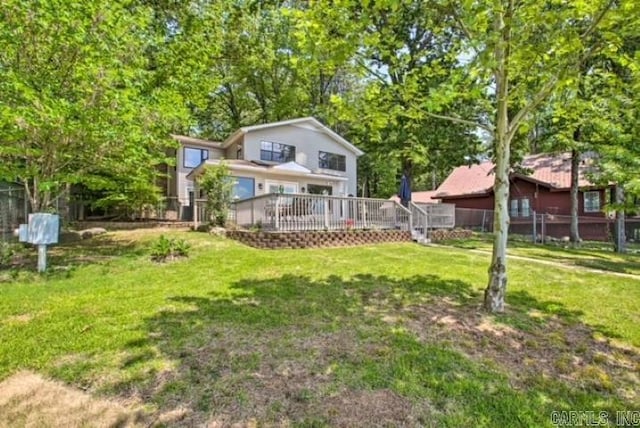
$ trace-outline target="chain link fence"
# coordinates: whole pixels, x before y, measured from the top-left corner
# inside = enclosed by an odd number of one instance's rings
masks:
[[[571,220],[571,216],[551,214],[546,213],[542,214],[533,212],[527,217],[510,217],[509,234],[527,237],[532,241],[538,242],[559,241],[569,240]],[[607,217],[582,216],[578,217],[579,235],[582,240],[599,241],[612,241],[615,233],[615,219]],[[455,227],[489,233],[493,233],[494,212],[490,210],[456,208]],[[625,223],[626,240],[630,242],[640,242],[640,217],[627,217]]]
[[[0,241],[9,241],[14,240],[13,231],[22,223],[26,223],[28,216],[28,203],[22,189],[9,186],[0,188]]]

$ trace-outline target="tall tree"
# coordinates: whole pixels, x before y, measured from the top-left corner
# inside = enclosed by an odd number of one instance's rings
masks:
[[[58,0],[27,3],[15,0],[0,0],[0,86],[0,179],[21,181],[24,187],[33,211],[51,209],[57,196],[69,189],[70,185],[78,183],[103,191],[108,195],[114,192],[134,198],[144,195],[148,201],[158,194],[153,185],[139,185],[154,182],[156,173],[153,166],[164,159],[167,126],[176,117],[172,93],[147,86],[149,75],[145,53],[149,34],[145,33],[151,22],[149,9],[129,2],[98,1],[81,3]]]
[[[490,104],[485,116],[472,122],[491,133],[495,166],[495,182],[494,186],[495,208],[493,249],[484,303],[486,309],[493,312],[503,311],[507,284],[507,238],[509,222],[508,208],[512,142],[522,124],[557,90],[578,76],[581,65],[598,51],[614,47],[617,39],[615,30],[627,16],[637,17],[636,5],[630,1],[601,0],[589,2],[542,2],[535,0],[488,0],[472,2],[443,2],[442,6],[466,37],[459,55],[466,55],[459,76],[453,83],[464,83],[466,87],[479,85],[484,89]],[[469,124],[469,119],[441,111],[437,112],[438,102],[429,105],[434,116]],[[449,85],[439,100],[454,98],[465,89]],[[595,30],[599,28],[598,37],[594,37]]]
[[[353,61],[358,65],[365,84],[361,91],[333,98],[339,117],[354,129],[362,128],[363,118],[366,123],[363,135],[349,135],[353,139],[363,141],[363,147],[369,154],[361,171],[365,180],[373,175],[384,176],[392,167],[396,190],[399,176],[404,174],[411,184],[418,182],[431,184],[433,173],[437,176],[446,175],[451,167],[460,164],[466,156],[474,156],[479,150],[479,140],[472,127],[459,124],[452,126],[428,116],[422,107],[431,89],[449,78],[448,71],[457,59],[449,53],[458,36],[455,31],[442,25],[446,18],[431,2],[408,0],[398,1],[377,0],[365,3],[339,2],[329,12],[319,5],[316,19],[325,22],[328,14],[340,13],[350,19],[351,30],[360,36],[359,42],[353,46]],[[471,111],[475,106],[470,103],[458,102],[459,111]],[[422,175],[427,175],[429,179],[415,180]],[[377,195],[388,197],[391,192]]]

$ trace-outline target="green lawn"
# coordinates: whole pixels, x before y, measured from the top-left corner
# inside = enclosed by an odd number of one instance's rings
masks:
[[[640,275],[640,248],[637,243],[628,244],[628,254],[618,254],[614,252],[610,243],[590,242],[585,242],[578,248],[570,248],[569,243],[556,243],[541,245],[535,245],[522,239],[509,242],[509,254],[563,263],[568,266],[577,266],[608,271]],[[472,239],[443,241],[442,244],[462,248],[491,251],[492,246],[491,235],[487,234],[474,234]]]
[[[550,426],[552,410],[604,411],[637,410],[640,405],[640,312],[640,280],[587,272],[578,267],[562,268],[516,260],[511,261],[507,312],[494,317],[479,311],[489,256],[464,249],[400,244],[317,250],[255,250],[225,239],[196,233],[173,232],[193,245],[190,258],[160,265],[149,260],[148,244],[157,234],[122,232],[54,250],[49,261],[58,269],[41,277],[30,272],[0,273],[0,379],[25,368],[60,380],[98,396],[114,397],[143,407],[147,424],[163,415],[180,414],[177,418],[163,417],[163,423],[190,426],[208,423],[281,424],[321,426],[419,425],[434,426]],[[576,258],[575,253],[558,251],[555,260]]]

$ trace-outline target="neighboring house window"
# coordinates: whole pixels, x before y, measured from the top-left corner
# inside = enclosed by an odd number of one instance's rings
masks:
[[[520,211],[521,217],[530,217],[531,213],[530,204],[530,202],[528,198],[524,198],[520,200]]]
[[[346,171],[346,157],[343,155],[320,151],[319,154],[319,167],[325,169],[329,169],[339,171]]]
[[[255,195],[254,188],[254,178],[244,177],[233,177],[234,182],[234,186],[232,192],[232,197],[235,199],[245,199],[253,197]]]
[[[200,149],[185,147],[184,150],[184,168],[194,168],[201,164],[204,161],[208,159],[208,154],[209,154],[207,149]]]
[[[518,215],[518,200],[516,199],[512,199],[510,202],[510,217],[517,217]]]
[[[260,159],[264,161],[286,162],[295,161],[295,148],[294,146],[278,143],[265,141],[261,141]]]
[[[600,191],[588,191],[583,193],[584,201],[584,212],[588,213],[593,212],[600,212]]]
[[[510,217],[530,217],[531,215],[530,200],[527,198],[522,198],[518,199],[512,199],[510,202]]]

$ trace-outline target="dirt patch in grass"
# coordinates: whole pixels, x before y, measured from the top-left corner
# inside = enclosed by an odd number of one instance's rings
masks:
[[[13,427],[17,426],[38,427],[82,426],[103,427],[136,427],[145,425],[140,411],[134,410],[116,402],[95,398],[88,394],[57,382],[45,379],[36,374],[28,372],[20,372],[0,382],[0,427]]]
[[[188,405],[188,409],[183,412],[180,424],[215,426],[252,426],[258,422],[278,426],[298,423],[337,426],[371,426],[409,424],[416,419],[412,413],[411,401],[388,390],[358,391],[344,386],[336,387],[335,361],[361,359],[363,353],[375,352],[375,345],[364,346],[353,330],[343,329],[333,332],[313,333],[313,329],[290,328],[273,330],[259,334],[228,327],[215,327],[206,335],[212,339],[207,343],[200,343],[197,348],[182,349],[183,366],[171,379],[163,379],[161,384],[152,385],[146,395],[151,396],[158,392],[165,397],[165,412],[173,405]]]
[[[460,305],[444,299],[438,299],[423,305],[406,306],[403,311],[407,327],[425,343],[447,343],[478,361],[490,362],[509,374],[511,383],[515,388],[526,389],[532,381],[543,379],[559,380],[575,388],[592,389],[615,394],[621,398],[632,402],[640,398],[640,378],[637,374],[640,367],[640,350],[629,346],[619,346],[610,340],[602,338],[594,328],[576,321],[575,314],[551,314],[534,309],[527,311],[521,306],[511,306],[501,315],[489,315],[476,304]]]
[[[556,303],[536,300],[528,294],[510,293],[508,312],[495,317],[479,310],[479,293],[463,283],[425,276],[399,280],[384,277],[362,276],[346,281],[335,277],[319,281],[297,276],[284,276],[277,279],[239,281],[233,293],[170,297],[164,309],[146,320],[147,339],[137,341],[135,347],[154,347],[165,358],[176,363],[169,370],[113,387],[113,391],[126,399],[154,404],[164,424],[186,426],[382,426],[386,425],[439,426],[450,420],[452,426],[471,426],[479,413],[494,426],[505,426],[517,416],[524,426],[540,426],[558,402],[601,408],[605,396],[607,409],[626,408],[638,400],[640,355],[636,348],[624,348],[598,338],[606,335],[603,327],[584,325],[579,314]],[[142,360],[156,358],[150,353],[140,353]],[[543,404],[535,402],[542,393],[548,397]],[[175,305],[189,307],[184,311],[169,309]]]

